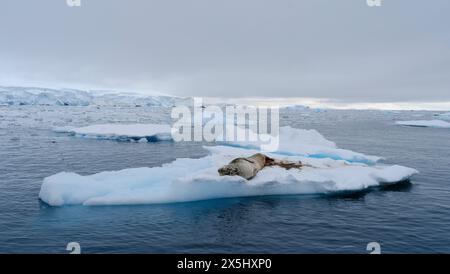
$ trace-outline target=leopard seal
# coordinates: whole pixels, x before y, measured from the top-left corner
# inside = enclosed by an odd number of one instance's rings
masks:
[[[239,176],[249,180],[255,177],[258,172],[267,166],[278,166],[282,167],[286,169],[296,168],[300,168],[303,166],[301,162],[293,162],[273,159],[261,153],[257,153],[249,157],[245,157],[237,158],[233,159],[230,163],[218,169],[219,176]]]

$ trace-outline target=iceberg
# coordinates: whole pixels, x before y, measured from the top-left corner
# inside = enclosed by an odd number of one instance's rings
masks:
[[[450,128],[450,123],[442,120],[417,120],[413,121],[397,121],[396,124],[405,126],[420,127],[425,127],[444,128]]]
[[[64,127],[66,128],[55,128],[54,131],[61,133],[70,133],[77,137],[100,139],[107,140],[130,141],[149,142],[164,141],[168,141],[172,140],[171,133],[171,126],[164,124],[99,124],[76,128]]]
[[[157,167],[145,167],[103,172],[86,176],[70,172],[61,172],[44,179],[38,197],[44,202],[52,206],[75,205],[125,205],[185,202],[220,198],[271,195],[300,194],[326,194],[347,191],[358,191],[387,184],[393,184],[407,180],[419,171],[414,169],[397,165],[370,164],[362,162],[354,162],[330,157],[315,157],[317,151],[328,149],[327,154],[342,156],[337,158],[355,158],[355,154],[364,159],[372,159],[372,157],[337,148],[333,142],[327,140],[315,130],[307,131],[287,128],[280,133],[292,133],[285,138],[294,137],[302,139],[285,139],[290,142],[285,148],[292,148],[295,153],[285,153],[286,151],[267,153],[270,157],[292,161],[301,161],[308,165],[300,170],[296,169],[287,170],[276,166],[263,168],[253,179],[248,181],[238,176],[219,176],[217,169],[238,157],[248,156],[258,152],[258,149],[226,145],[204,146],[209,155],[199,159],[181,158]]]

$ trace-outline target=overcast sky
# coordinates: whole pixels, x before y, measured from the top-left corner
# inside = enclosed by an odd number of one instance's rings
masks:
[[[121,0],[83,0],[80,8],[69,8],[64,0],[0,0],[0,85],[22,85],[95,88],[148,92],[162,92],[180,96],[261,97],[301,97],[328,98],[350,102],[443,101],[450,101],[450,0],[383,0],[381,7],[368,7],[365,0]]]

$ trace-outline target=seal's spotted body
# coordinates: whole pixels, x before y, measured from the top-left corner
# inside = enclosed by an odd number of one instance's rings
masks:
[[[302,168],[302,162],[295,162],[281,161],[273,159],[261,153],[257,153],[249,157],[243,158],[237,158],[233,160],[227,165],[223,167],[218,170],[220,176],[233,176],[237,175],[249,180],[256,176],[257,173],[266,166],[280,166],[287,169],[294,168]]]

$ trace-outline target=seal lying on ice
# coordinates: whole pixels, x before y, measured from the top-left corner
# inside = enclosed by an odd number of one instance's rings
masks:
[[[279,166],[287,169],[296,168],[300,168],[303,166],[301,162],[293,162],[273,159],[261,153],[257,153],[249,157],[241,158],[237,158],[231,161],[229,164],[222,167],[218,170],[220,176],[233,176],[237,175],[242,177],[248,180],[252,179],[260,170],[267,166]]]

